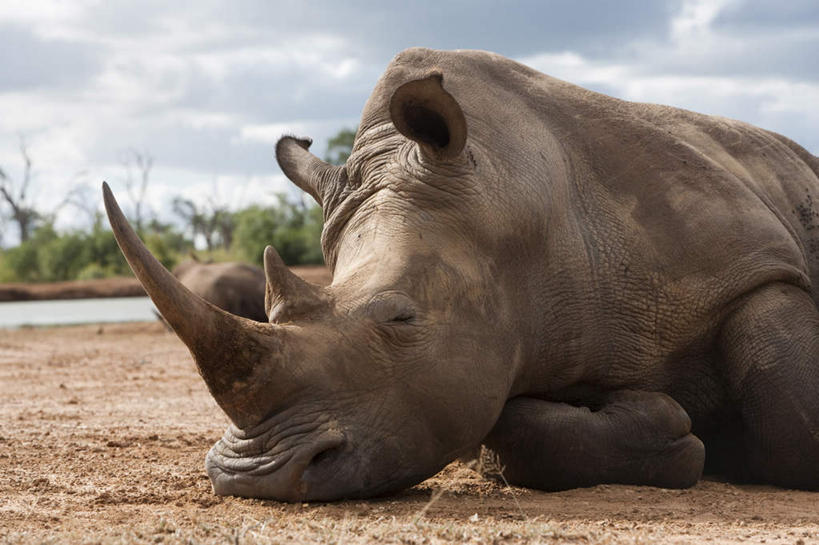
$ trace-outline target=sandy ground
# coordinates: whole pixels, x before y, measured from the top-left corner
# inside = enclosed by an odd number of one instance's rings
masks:
[[[21,283],[0,283],[0,302],[14,301],[70,299],[144,296],[145,293],[137,279],[133,277],[115,277],[95,280],[82,280],[39,284]],[[328,269],[323,266],[290,267],[297,274],[309,282],[321,285],[326,285],[330,283],[331,275]]]
[[[318,504],[286,504],[213,495],[202,463],[206,452],[227,423],[206,391],[183,344],[156,323],[0,331],[0,543],[342,543],[379,542],[411,544],[456,542],[481,543],[819,543],[819,494],[706,481],[689,490],[675,491],[629,486],[602,486],[559,493],[514,489],[482,478],[465,464],[454,463],[436,477],[398,495],[376,500]]]

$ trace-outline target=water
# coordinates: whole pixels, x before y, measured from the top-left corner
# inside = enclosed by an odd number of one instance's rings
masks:
[[[153,312],[155,307],[148,297],[124,297],[122,298],[108,298],[32,301],[8,302],[0,303],[0,327],[17,327],[28,325],[36,326],[110,322],[153,321],[156,317]]]

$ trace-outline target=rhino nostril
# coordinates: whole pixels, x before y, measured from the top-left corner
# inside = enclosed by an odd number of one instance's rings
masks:
[[[334,445],[322,450],[315,455],[313,457],[309,464],[311,466],[317,466],[331,461],[337,458],[342,449],[340,445]]]
[[[342,433],[334,430],[324,435],[320,441],[314,446],[316,447],[313,455],[309,462],[308,466],[318,466],[330,462],[338,457],[346,444],[346,439]]]

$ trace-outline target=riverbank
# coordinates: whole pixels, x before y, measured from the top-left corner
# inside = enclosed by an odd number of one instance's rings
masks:
[[[101,279],[35,284],[25,283],[10,283],[0,284],[0,302],[46,300],[81,299],[121,297],[138,297],[146,295],[138,280],[132,277],[116,277]],[[328,269],[322,266],[301,266],[290,268],[297,274],[309,282],[321,285],[328,285],[331,280],[331,275]]]
[[[10,283],[0,284],[0,302],[44,300],[83,299],[91,298],[130,297],[145,296],[145,292],[137,279],[132,277],[116,277],[100,279],[36,284],[26,283]]]

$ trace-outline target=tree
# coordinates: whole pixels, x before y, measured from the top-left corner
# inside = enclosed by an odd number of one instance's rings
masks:
[[[19,142],[19,148],[23,164],[22,176],[16,181],[0,166],[0,202],[4,202],[8,208],[7,216],[18,226],[21,243],[28,242],[39,222],[52,223],[62,207],[69,203],[80,188],[74,184],[79,176],[83,176],[83,172],[76,173],[68,184],[70,188],[63,199],[49,212],[37,209],[31,199],[32,163],[25,140],[21,135]]]
[[[142,233],[145,219],[143,215],[143,207],[146,205],[145,200],[150,176],[150,172],[153,166],[153,157],[146,152],[141,152],[131,149],[124,156],[120,161],[125,170],[125,183],[127,192],[134,208],[133,220],[137,233]]]
[[[349,157],[351,153],[357,129],[342,128],[337,134],[329,139],[327,145],[327,150],[325,156],[326,161],[336,165],[341,165],[345,163]]]
[[[236,213],[236,219],[237,225],[234,244],[240,256],[247,261],[261,265],[263,252],[266,245],[273,243],[273,235],[282,222],[275,208],[253,205]]]
[[[278,204],[270,207],[252,206],[236,213],[235,249],[240,256],[249,261],[261,264],[264,247],[269,244],[275,247],[285,263],[289,265],[314,264],[322,264],[323,260],[320,244],[320,236],[322,224],[322,213],[318,206],[307,207],[302,203],[292,201],[282,194],[277,194]]]
[[[202,235],[205,239],[208,251],[212,251],[213,247],[212,230],[208,227],[208,222],[203,211],[200,211],[199,207],[192,200],[181,197],[174,197],[172,204],[173,210],[187,225],[194,240],[198,235]]]
[[[181,197],[175,197],[172,204],[174,212],[186,222],[194,238],[200,234],[205,240],[208,251],[212,252],[218,245],[228,250],[232,244],[235,226],[234,215],[226,206],[217,205],[213,199],[209,199],[207,206],[198,207],[192,200]]]
[[[40,216],[30,201],[28,192],[30,188],[32,167],[32,163],[24,140],[21,136],[19,150],[23,160],[23,171],[20,180],[16,183],[0,166],[0,195],[10,210],[8,216],[17,224],[21,242],[27,242]]]
[[[146,226],[146,233],[144,236],[145,245],[164,266],[169,269],[173,268],[179,261],[181,256],[184,256],[193,250],[193,243],[180,232],[170,223],[163,223],[153,218]]]
[[[109,276],[131,275],[130,269],[122,253],[119,248],[113,233],[107,226],[107,221],[101,213],[97,211],[90,231],[86,236],[84,255],[86,259],[86,266],[76,276],[81,279],[103,278]]]

